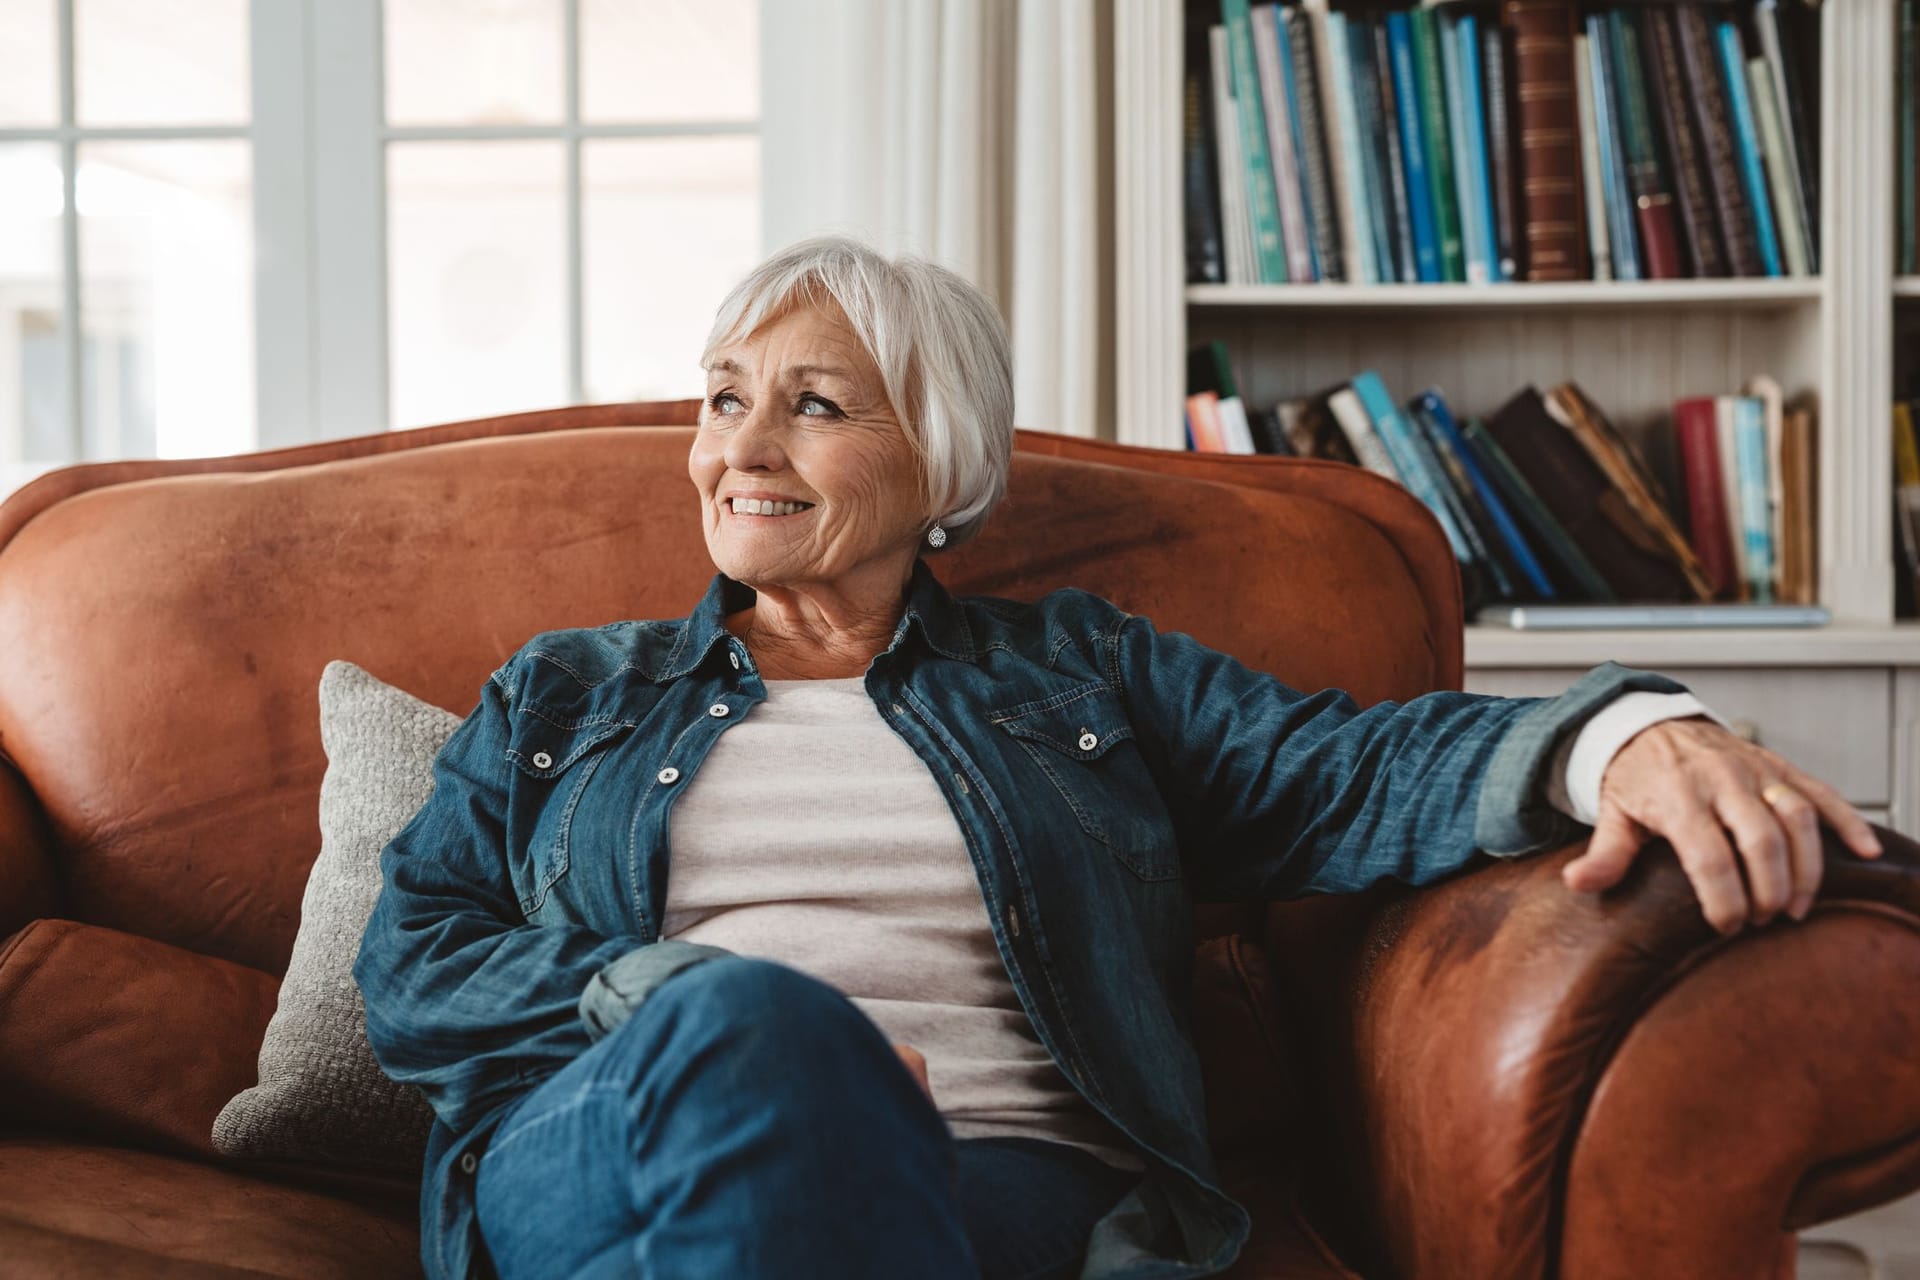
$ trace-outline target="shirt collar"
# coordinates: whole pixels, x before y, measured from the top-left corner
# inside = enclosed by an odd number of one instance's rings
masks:
[[[916,626],[929,647],[943,656],[972,663],[977,656],[964,610],[933,574],[923,559],[916,558],[907,588],[904,610],[887,653],[899,648],[909,629]],[[729,615],[751,605],[757,595],[752,588],[717,572],[702,598],[685,623],[663,669],[661,679],[679,679],[699,667],[715,646],[731,639],[724,622]]]

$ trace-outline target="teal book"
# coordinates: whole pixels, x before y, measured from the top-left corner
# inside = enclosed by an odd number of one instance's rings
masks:
[[[1420,437],[1398,408],[1376,372],[1368,369],[1355,377],[1351,383],[1405,487],[1431,511],[1440,524],[1458,560],[1465,565],[1475,563],[1473,548],[1458,525],[1446,496],[1446,482]]]
[[[1742,541],[1742,566],[1753,603],[1771,603],[1773,599],[1774,557],[1767,434],[1762,399],[1743,396],[1734,399],[1734,434]]]
[[[1764,158],[1754,109],[1748,87],[1744,47],[1738,30],[1732,22],[1722,21],[1716,28],[1717,45],[1734,127],[1735,150],[1743,188],[1754,216],[1756,235],[1766,276],[1777,277],[1784,275],[1779,242],[1764,167]]]
[[[1346,15],[1331,11],[1324,17],[1345,182],[1350,185],[1357,217],[1355,243],[1348,248],[1353,262],[1353,277],[1358,283],[1375,284],[1391,278],[1390,270],[1383,275],[1376,249],[1376,225],[1378,204],[1372,192],[1364,150],[1364,144],[1352,79]]]
[[[1442,262],[1428,157],[1426,152],[1419,84],[1413,53],[1412,22],[1408,13],[1389,12],[1383,26],[1389,53],[1389,72],[1397,120],[1402,168],[1418,282],[1443,282],[1446,278]]]
[[[1265,114],[1252,40],[1249,0],[1223,0],[1222,8],[1228,41],[1235,103],[1246,153],[1246,178],[1249,208],[1260,280],[1264,283],[1286,283],[1289,279]]]
[[[1462,214],[1455,174],[1457,160],[1447,98],[1447,80],[1436,11],[1424,7],[1411,13],[1413,52],[1420,118],[1443,281],[1460,282],[1467,280],[1463,239]]]

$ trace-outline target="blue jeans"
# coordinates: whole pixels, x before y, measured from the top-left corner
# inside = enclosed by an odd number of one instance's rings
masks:
[[[647,1277],[651,1280],[776,1277],[1032,1280],[1077,1276],[1091,1229],[1139,1178],[1066,1144],[1020,1138],[957,1140],[877,1026],[837,990],[787,965],[730,955],[687,967],[652,992],[627,1021],[515,1103],[477,1167],[476,1210],[483,1238],[502,1280],[538,1277]]]

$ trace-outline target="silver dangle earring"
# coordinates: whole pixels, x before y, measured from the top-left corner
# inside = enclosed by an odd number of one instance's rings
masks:
[[[943,527],[936,523],[926,534],[926,540],[931,547],[938,548],[943,547],[947,540],[947,534]]]

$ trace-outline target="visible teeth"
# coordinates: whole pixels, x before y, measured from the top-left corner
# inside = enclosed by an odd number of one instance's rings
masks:
[[[794,501],[780,502],[747,498],[736,498],[731,500],[731,509],[734,514],[757,515],[791,515],[808,508],[810,504]]]

